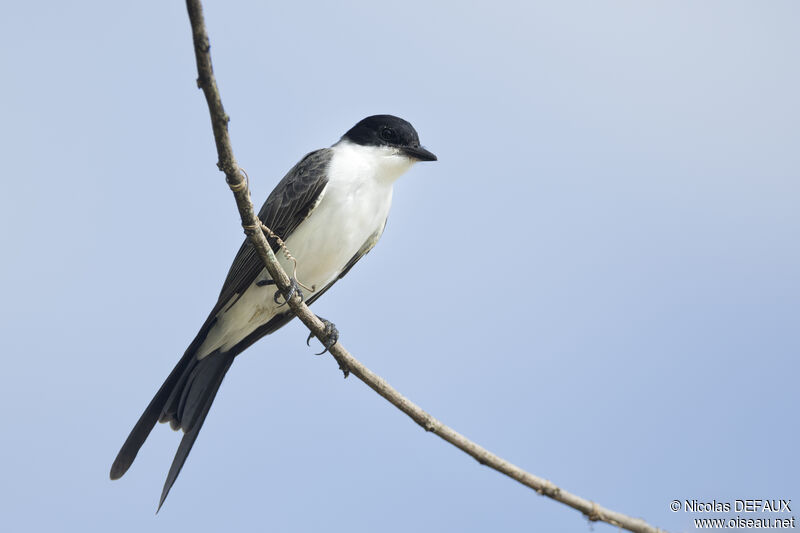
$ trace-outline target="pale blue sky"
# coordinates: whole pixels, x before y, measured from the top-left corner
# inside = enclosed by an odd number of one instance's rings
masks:
[[[363,116],[387,112],[409,119],[440,162],[417,166],[398,182],[387,229],[378,247],[314,307],[340,327],[342,341],[358,358],[431,413],[498,454],[572,492],[671,530],[693,530],[691,514],[668,511],[672,499],[793,498],[799,505],[798,428],[800,328],[800,8],[796,2],[346,2],[315,3],[209,2],[205,4],[215,66],[239,163],[248,171],[257,205],[303,153],[330,144]],[[355,379],[342,380],[331,358],[312,356],[301,324],[292,324],[246,351],[228,374],[198,442],[160,515],[153,513],[179,437],[158,425],[125,478],[108,481],[108,468],[127,433],[204,319],[242,238],[235,206],[216,161],[208,115],[196,75],[184,2],[16,2],[0,20],[3,126],[0,133],[5,188],[0,200],[3,367],[0,520],[7,531],[341,531],[588,531],[584,517],[489,470],[416,426]]]

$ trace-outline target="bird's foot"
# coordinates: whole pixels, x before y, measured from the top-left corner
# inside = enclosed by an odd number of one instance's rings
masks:
[[[334,323],[322,317],[318,316],[316,317],[325,325],[324,340],[320,339],[325,349],[321,352],[314,355],[321,355],[328,351],[338,340],[339,332]],[[313,332],[307,336],[307,345],[310,345],[310,341],[314,336]]]
[[[324,323],[325,329],[323,336],[325,338],[321,339],[324,349],[323,351],[316,354],[317,355],[321,355],[329,351],[338,340],[339,336],[338,330],[334,324],[325,318],[318,316],[317,318]],[[335,355],[334,356],[346,379],[349,375],[350,371],[347,365]],[[310,333],[307,339],[307,345],[310,345],[310,340],[314,337],[314,333]]]
[[[300,299],[300,303],[304,301],[304,295],[300,288],[299,284],[295,278],[290,278],[290,282],[289,287],[286,291],[276,290],[273,297],[274,303],[279,303],[278,300],[279,296],[283,296],[284,302],[279,305],[280,307],[288,303],[289,300],[293,297],[295,293],[299,295]],[[268,285],[276,285],[275,281],[270,279],[256,281],[256,285],[260,287]]]

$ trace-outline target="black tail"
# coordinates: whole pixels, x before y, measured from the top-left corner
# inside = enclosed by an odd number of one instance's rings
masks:
[[[225,375],[239,350],[224,352],[215,351],[199,360],[195,356],[194,346],[190,347],[167,378],[139,419],[118,454],[111,468],[110,479],[118,479],[127,471],[157,421],[169,422],[174,429],[182,429],[184,433],[165,482],[159,504],[160,509],[179,473],[197,437]]]

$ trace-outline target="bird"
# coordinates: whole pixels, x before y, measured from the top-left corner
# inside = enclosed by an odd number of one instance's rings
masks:
[[[384,230],[391,205],[394,182],[416,162],[437,160],[436,156],[420,144],[418,133],[408,121],[392,115],[372,115],[358,122],[332,146],[307,153],[278,183],[259,211],[258,218],[272,233],[267,239],[276,253],[282,245],[291,255],[278,254],[282,267],[292,274],[289,288],[284,292],[278,290],[252,245],[245,239],[233,261],[214,307],[183,355],[150,402],[124,442],[110,469],[111,480],[124,475],[157,422],[168,423],[174,429],[184,432],[166,478],[158,505],[161,509],[191,450],[223,380],[236,357],[258,340],[287,324],[294,316],[286,303],[297,292],[310,305],[340,279],[376,245]],[[333,323],[319,316],[325,325],[324,353],[338,341],[338,331]]]

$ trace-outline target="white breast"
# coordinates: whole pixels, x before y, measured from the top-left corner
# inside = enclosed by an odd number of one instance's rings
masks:
[[[336,278],[371,235],[381,227],[388,216],[391,204],[393,182],[412,165],[412,160],[388,148],[366,147],[342,141],[331,147],[334,151],[328,170],[328,183],[317,206],[310,215],[286,240],[286,246],[297,261],[297,280],[303,284],[320,290]],[[198,357],[202,357],[218,348],[229,349],[285,308],[279,309],[272,299],[276,289],[274,285],[259,287],[253,283],[231,307],[220,312],[217,321],[198,351]],[[278,252],[278,259],[285,271],[291,276],[294,265]],[[257,279],[268,279],[265,269]],[[304,290],[306,298],[314,294]]]

